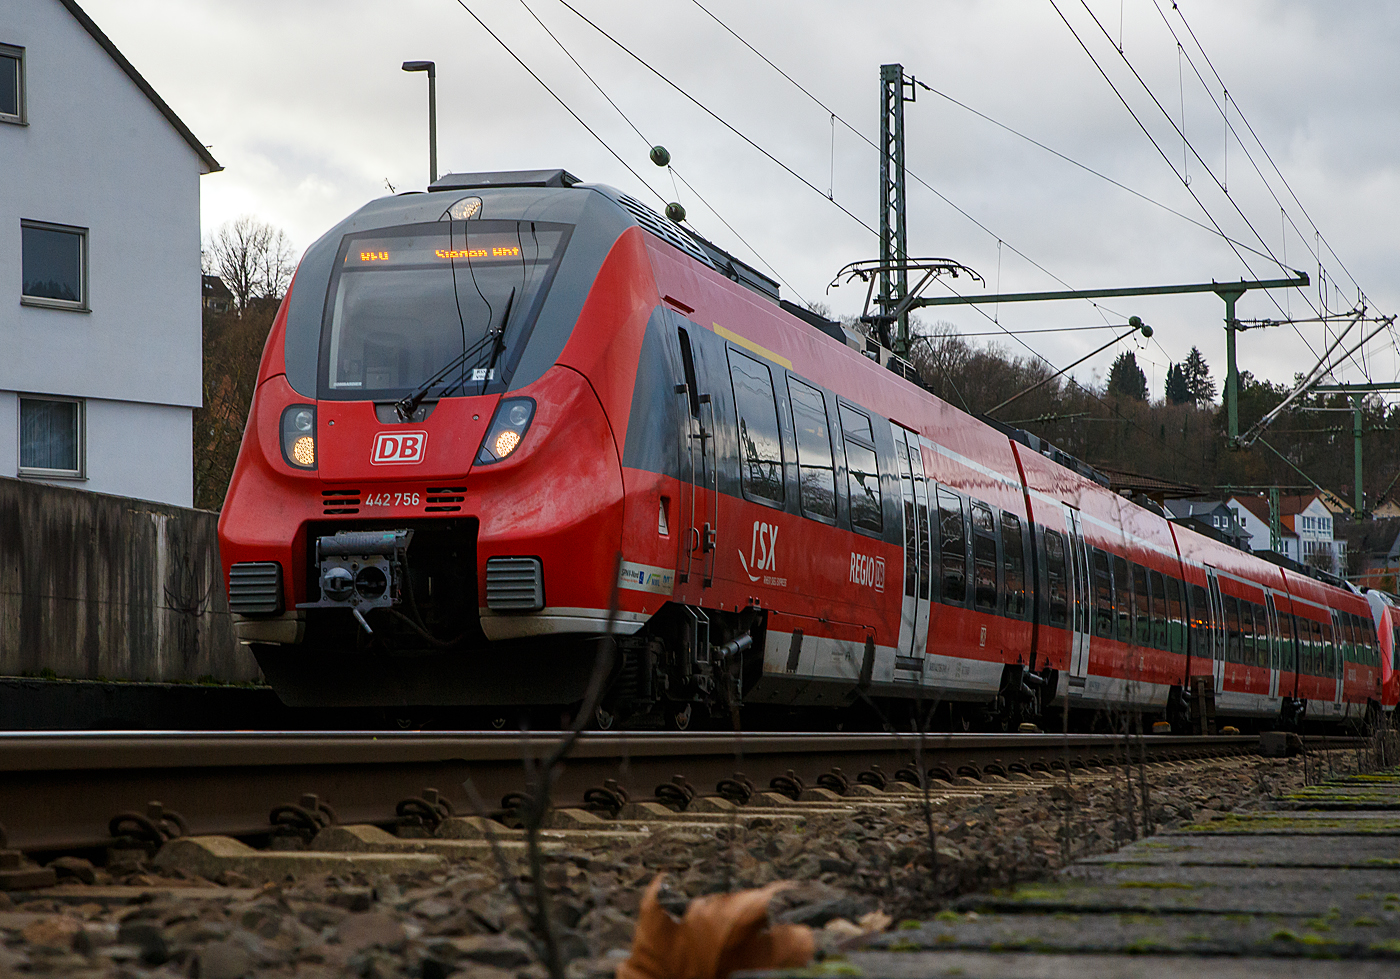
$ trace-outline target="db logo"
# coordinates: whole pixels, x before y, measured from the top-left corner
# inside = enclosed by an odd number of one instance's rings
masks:
[[[373,465],[406,464],[423,462],[427,438],[427,431],[403,431],[401,432],[382,432],[376,435],[370,460]]]

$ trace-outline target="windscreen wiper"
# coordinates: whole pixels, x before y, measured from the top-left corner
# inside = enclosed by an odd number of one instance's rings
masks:
[[[474,345],[455,357],[406,396],[395,403],[395,411],[403,422],[410,421],[420,405],[434,386],[455,369],[461,368],[468,358],[476,354],[490,341],[494,346],[490,364],[493,369],[508,323],[515,293],[514,286],[504,308],[501,327],[496,331],[491,331]],[[442,396],[448,396],[461,382],[460,378],[444,391]],[[490,367],[485,374],[489,379]]]
[[[482,392],[484,393],[485,386],[491,377],[500,353],[503,349],[506,331],[509,323],[514,299],[516,295],[516,288],[512,287],[510,295],[505,305],[500,330],[496,335],[492,347],[492,352],[483,376]]]

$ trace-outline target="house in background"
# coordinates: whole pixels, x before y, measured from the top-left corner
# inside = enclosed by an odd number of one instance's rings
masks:
[[[233,309],[234,297],[219,275],[202,274],[202,305],[205,310],[216,313],[228,313]]]
[[[1259,546],[1258,540],[1240,523],[1237,513],[1222,500],[1199,500],[1176,499],[1165,501],[1164,506],[1172,522],[1182,523],[1242,550],[1248,551]],[[1264,541],[1267,546],[1268,537],[1266,528]]]
[[[1347,559],[1346,541],[1334,539],[1334,517],[1321,494],[1280,497],[1279,505],[1283,555],[1295,561],[1339,575],[1346,575]],[[1270,539],[1269,499],[1261,496],[1231,496],[1226,505],[1237,511],[1240,521],[1256,542],[1256,550],[1265,549]]]
[[[1400,519],[1392,517],[1358,521],[1336,520],[1334,534],[1346,542],[1348,561],[1346,576],[1359,586],[1377,588],[1394,593],[1400,583]]]
[[[202,396],[200,264],[200,177],[222,167],[74,0],[6,0],[0,32],[0,312],[0,475],[68,484],[103,492],[186,506],[192,503],[191,417]]]

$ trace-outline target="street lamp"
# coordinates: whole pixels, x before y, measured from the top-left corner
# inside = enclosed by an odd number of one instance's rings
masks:
[[[428,79],[429,119],[429,157],[430,173],[429,186],[437,180],[436,115],[435,67],[434,61],[407,61],[402,64],[402,70],[409,72],[426,71]]]

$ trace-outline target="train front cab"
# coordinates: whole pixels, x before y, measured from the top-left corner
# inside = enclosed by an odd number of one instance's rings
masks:
[[[368,204],[307,250],[267,342],[250,419],[220,524],[221,550],[241,638],[250,642],[268,679],[288,703],[395,705],[571,701],[581,695],[592,659],[576,646],[535,642],[540,635],[588,637],[607,626],[612,561],[621,543],[624,493],[616,434],[589,368],[605,372],[635,353],[656,298],[637,230],[617,204],[600,194],[555,182],[554,186],[454,189],[388,198]],[[352,575],[372,563],[388,580],[376,599],[349,607],[324,588],[327,567],[338,562]],[[403,416],[399,407],[440,367],[450,372]],[[615,614],[619,633],[640,629],[643,614],[626,607]]]

